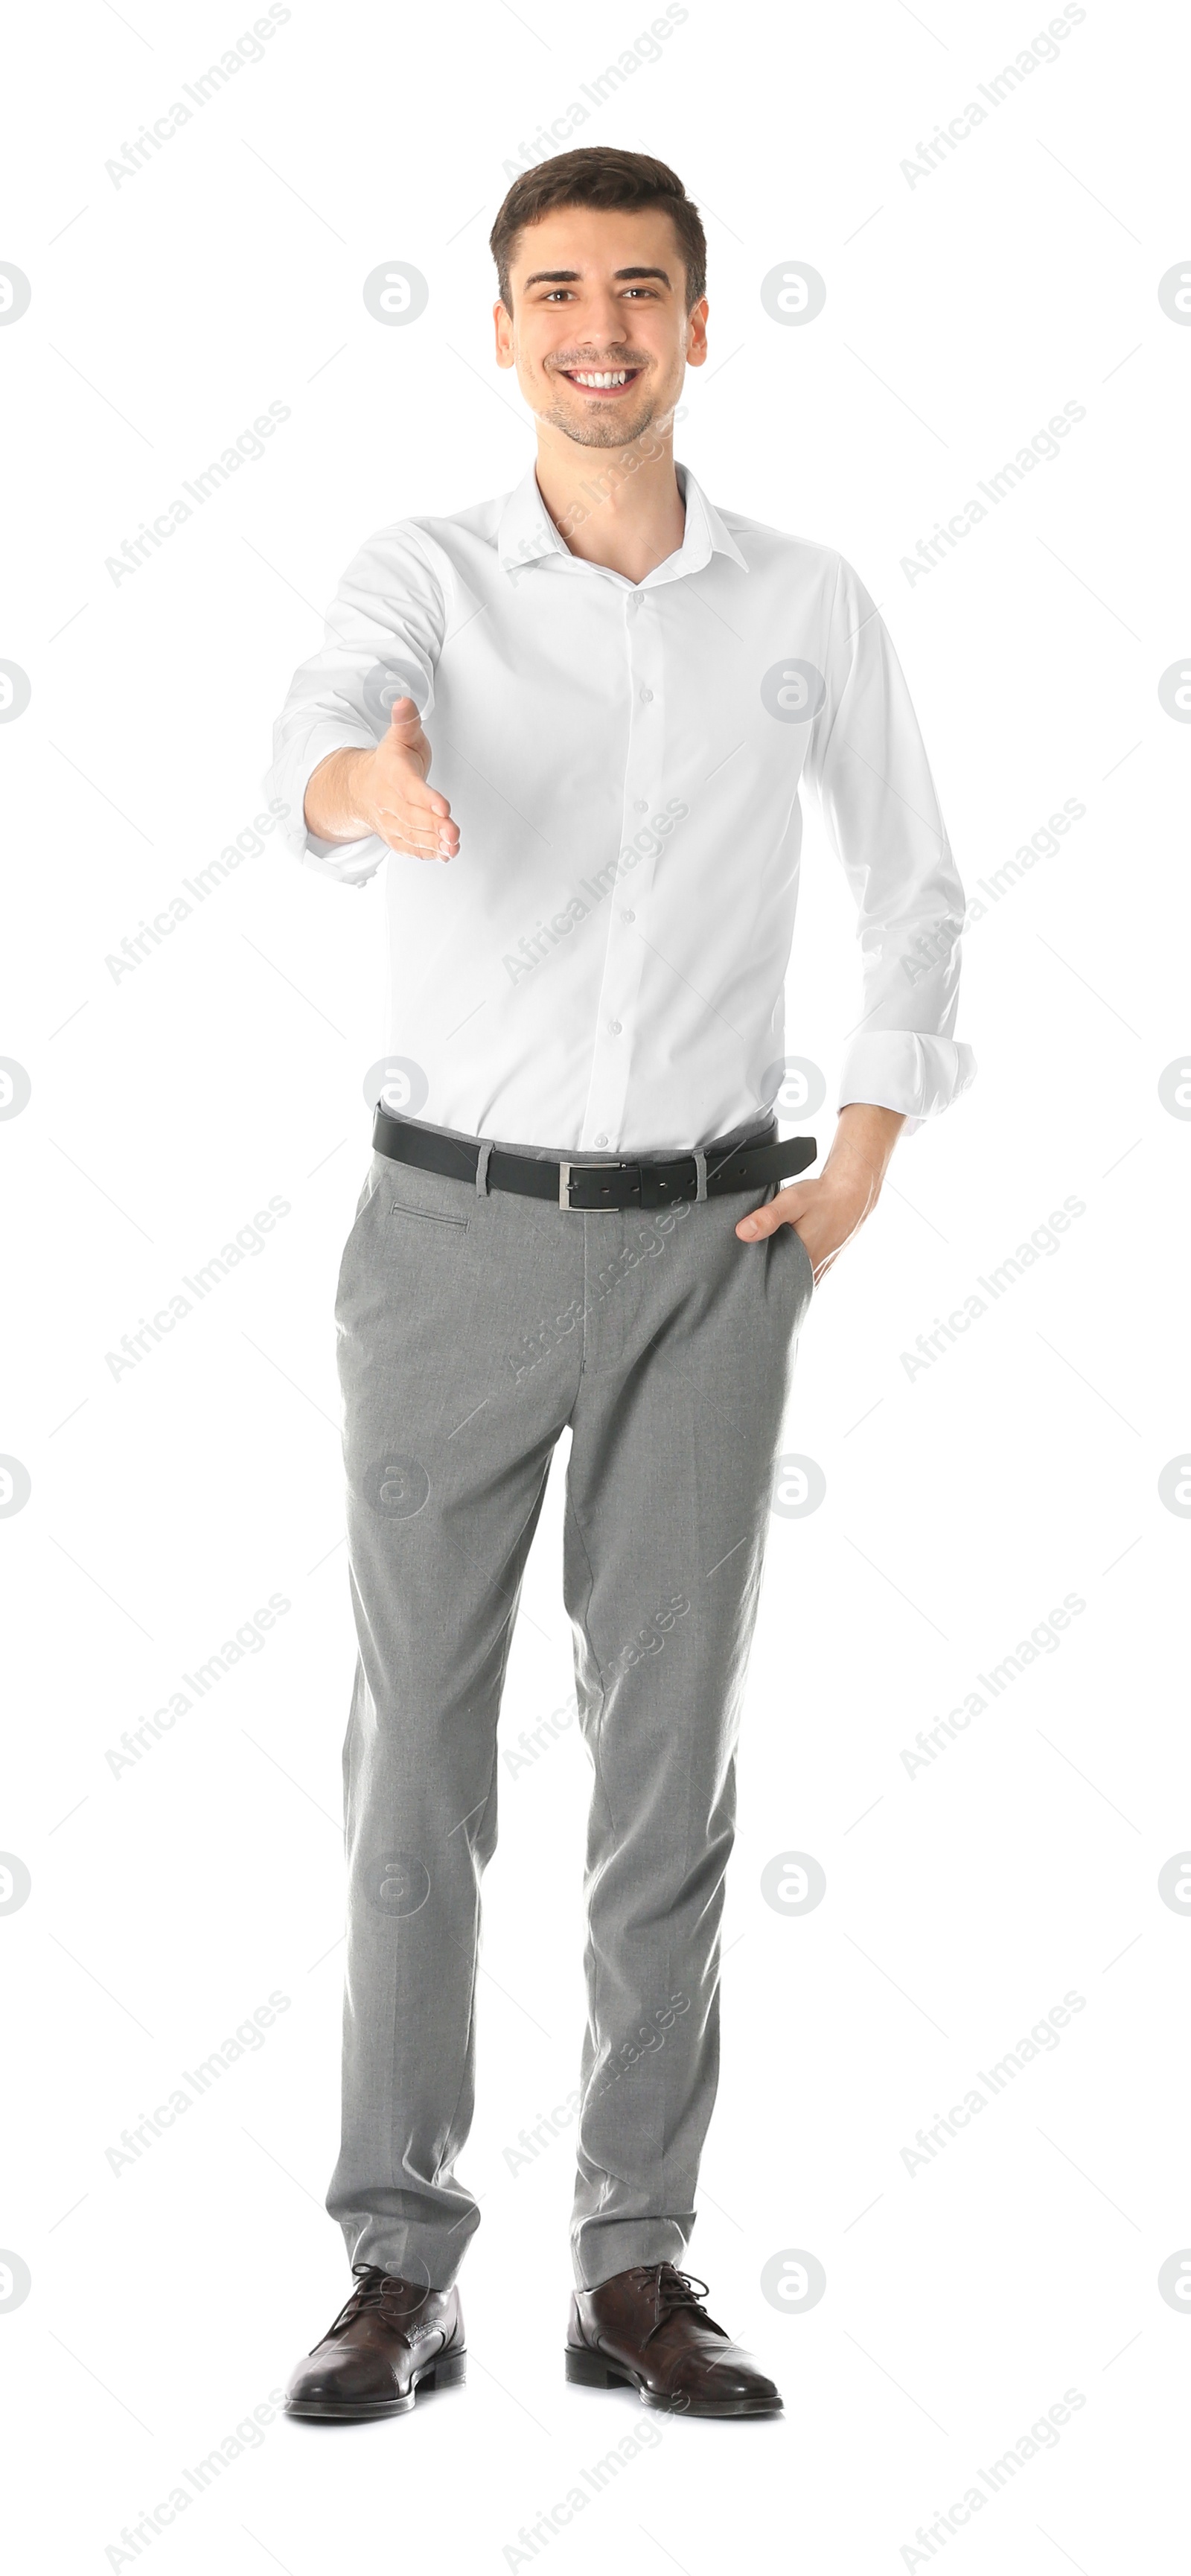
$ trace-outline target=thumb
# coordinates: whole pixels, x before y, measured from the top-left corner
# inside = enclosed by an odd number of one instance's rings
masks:
[[[763,1239],[774,1231],[783,1220],[782,1211],[776,1210],[772,1202],[753,1211],[736,1225],[735,1232],[739,1238],[749,1240]]]
[[[390,712],[390,732],[402,747],[409,745],[421,729],[421,718],[416,705],[412,698],[405,696],[394,701]]]
[[[764,1239],[778,1230],[783,1223],[795,1224],[799,1216],[805,1212],[801,1204],[801,1194],[796,1187],[788,1185],[784,1190],[780,1190],[772,1200],[753,1210],[737,1224],[735,1231],[738,1237],[745,1240]]]

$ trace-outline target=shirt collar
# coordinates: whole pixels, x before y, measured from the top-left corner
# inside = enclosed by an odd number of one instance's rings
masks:
[[[549,516],[538,486],[534,464],[506,498],[498,529],[499,562],[511,574],[552,553],[590,573],[606,570],[572,554]],[[741,569],[748,570],[746,560],[688,467],[676,462],[676,474],[685,505],[685,524],[682,544],[676,553],[655,568],[637,588],[657,586],[705,568],[714,551],[729,556]]]

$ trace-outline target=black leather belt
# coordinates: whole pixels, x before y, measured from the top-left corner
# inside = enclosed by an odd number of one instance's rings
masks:
[[[561,1208],[575,1212],[603,1212],[630,1208],[651,1209],[697,1198],[699,1174],[693,1153],[645,1163],[627,1157],[589,1163],[522,1156],[492,1144],[487,1165],[487,1186],[555,1202]],[[713,1143],[705,1149],[707,1197],[739,1192],[795,1177],[816,1159],[818,1147],[814,1138],[777,1139],[770,1125],[759,1142],[723,1148]],[[385,1156],[452,1177],[475,1181],[482,1145],[442,1136],[395,1116],[378,1104],[373,1133],[374,1149]]]

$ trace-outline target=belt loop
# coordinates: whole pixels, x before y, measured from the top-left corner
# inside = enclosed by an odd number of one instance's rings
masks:
[[[707,1166],[705,1153],[694,1148],[693,1157],[695,1162],[697,1175],[696,1203],[706,1201],[708,1195],[707,1188]]]
[[[488,1195],[488,1165],[493,1149],[492,1141],[486,1140],[479,1143],[475,1183],[477,1195],[484,1196]]]

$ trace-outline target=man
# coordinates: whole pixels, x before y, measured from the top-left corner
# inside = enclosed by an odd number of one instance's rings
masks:
[[[378,1104],[372,1162],[340,1268],[337,1309],[358,1661],[344,1756],[349,1894],[342,2144],[326,2205],[342,2227],[357,2286],[289,2384],[290,2413],[340,2421],[409,2411],[419,2389],[465,2375],[457,2274],[480,2213],[455,2168],[472,2120],[479,1881],[496,1839],[496,1725],[519,1589],[556,1439],[570,1426],[563,1591],[574,1628],[578,1710],[594,1773],[586,1868],[588,2021],[582,2050],[567,2377],[691,2414],[743,2417],[781,2408],[775,2383],[726,2337],[682,2269],[718,2071],[718,1940],[735,1805],[734,1750],[792,1351],[815,1286],[874,1207],[898,1130],[944,1108],[972,1079],[971,1051],[953,1042],[963,898],[904,681],[872,600],[839,556],[712,506],[671,448],[684,371],[707,356],[704,230],[677,177],[653,158],[600,147],[568,152],[517,179],[494,225],[496,354],[537,418],[537,460],[512,493],[446,518],[405,519],[371,539],[345,573],[321,649],[296,675],[277,729],[270,788],[292,811],[295,854],[350,886],[388,867],[393,1053],[402,1107]],[[775,1140],[804,773],[814,785],[859,910],[865,989],[822,1176],[799,1181],[815,1143]]]

